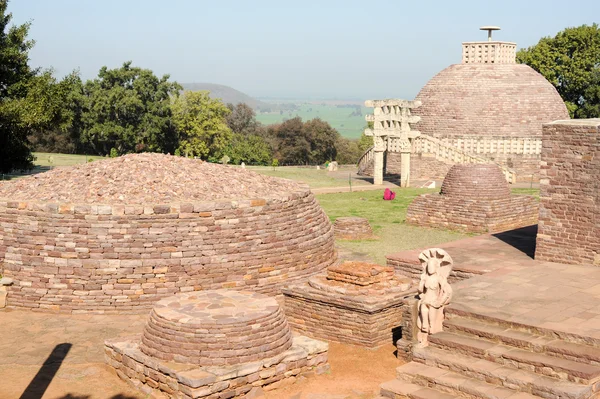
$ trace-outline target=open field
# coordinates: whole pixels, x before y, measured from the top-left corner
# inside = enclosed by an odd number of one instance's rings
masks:
[[[257,113],[256,119],[265,125],[279,123],[287,119],[291,119],[298,116],[304,121],[316,118],[320,118],[327,122],[343,136],[352,139],[360,138],[366,125],[365,115],[372,112],[372,109],[357,105],[338,105],[322,103],[297,103],[298,109],[291,111],[276,111],[269,113]]]
[[[411,226],[404,224],[407,207],[416,196],[437,191],[434,189],[405,188],[396,190],[396,200],[388,201],[383,200],[382,190],[348,193],[326,194],[317,195],[318,200],[332,222],[338,217],[347,216],[367,217],[378,239],[353,241],[349,240],[336,240],[342,259],[349,259],[371,261],[385,265],[385,255],[403,250],[436,245],[441,243],[466,238],[467,234],[448,231]]]

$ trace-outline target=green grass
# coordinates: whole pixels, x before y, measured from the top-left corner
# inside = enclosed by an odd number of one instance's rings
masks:
[[[352,186],[367,185],[372,184],[356,176],[356,168],[353,167],[348,169],[341,168],[336,172],[329,172],[325,169],[291,167],[278,167],[274,169],[269,167],[246,167],[249,169],[261,174],[276,177],[284,178],[303,182],[307,184],[312,188],[337,187],[349,187],[349,173],[352,182]]]
[[[61,166],[68,166],[85,163],[87,161],[92,160],[104,159],[100,156],[92,156],[80,155],[68,154],[48,153],[34,152],[33,154],[36,158],[35,162],[34,162],[36,166],[48,167]]]
[[[538,199],[539,199],[539,189],[537,188],[512,188],[511,190],[512,194],[523,195],[529,195],[533,196]]]
[[[385,255],[404,250],[436,245],[446,242],[464,238],[471,235],[450,231],[418,227],[405,224],[406,211],[408,206],[417,195],[436,192],[435,189],[406,188],[396,190],[396,199],[388,202],[383,200],[383,190],[348,193],[325,194],[317,195],[317,199],[332,222],[339,217],[348,216],[355,216],[367,218],[373,228],[376,239],[355,241],[343,240],[336,240],[342,259],[347,258],[370,260],[380,264],[385,264]]]
[[[320,118],[327,122],[343,136],[352,139],[360,138],[366,126],[365,114],[372,113],[372,108],[361,107],[362,115],[356,115],[350,116],[355,110],[355,108],[343,107],[345,108],[339,108],[334,105],[323,104],[302,103],[298,104],[301,109],[289,112],[284,111],[281,115],[279,111],[270,113],[258,113],[256,119],[260,122],[267,125],[283,122],[284,120],[293,118],[299,116],[304,121],[316,118]]]

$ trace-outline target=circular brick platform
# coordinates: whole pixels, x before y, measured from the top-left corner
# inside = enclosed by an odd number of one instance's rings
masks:
[[[336,262],[332,225],[307,186],[293,181],[260,175],[249,170],[160,154],[134,154],[71,167],[57,168],[48,172],[0,184],[0,262],[4,262],[3,275],[14,279],[14,284],[8,288],[8,306],[45,309],[67,312],[122,313],[145,313],[160,299],[181,292],[227,288],[245,289],[275,295],[286,285],[317,273]]]
[[[291,347],[292,343],[291,333],[284,315],[276,299],[256,293],[227,290],[208,291],[180,294],[160,300],[153,309],[148,323],[143,332],[140,348],[147,355],[164,360],[195,364],[203,366],[216,365],[231,365],[256,361],[278,355]]]
[[[368,219],[359,217],[338,217],[334,223],[334,233],[337,238],[353,240],[358,240],[362,239],[373,238],[373,231],[369,223]]]
[[[467,199],[495,199],[510,198],[510,188],[500,168],[494,164],[461,164],[452,166],[444,179],[440,192],[441,195],[452,197],[459,197]]]

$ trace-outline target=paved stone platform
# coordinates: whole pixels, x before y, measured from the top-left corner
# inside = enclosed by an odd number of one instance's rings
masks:
[[[535,238],[537,231],[537,226],[530,226],[497,234],[486,234],[438,245],[438,247],[447,251],[454,261],[453,271],[449,278],[451,282],[489,273],[497,269],[511,267],[521,268],[534,265],[533,255],[535,251]],[[417,280],[422,272],[418,256],[425,248],[403,251],[386,256],[388,266],[393,266],[398,272]]]

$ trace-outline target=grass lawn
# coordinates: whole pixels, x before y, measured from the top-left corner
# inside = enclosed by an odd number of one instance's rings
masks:
[[[346,257],[373,261],[380,264],[385,265],[385,255],[403,250],[435,245],[467,237],[470,235],[449,231],[418,227],[405,224],[406,211],[408,206],[417,195],[436,192],[436,189],[428,189],[408,188],[396,190],[396,198],[391,201],[383,201],[383,190],[348,193],[326,194],[317,195],[318,200],[332,222],[338,217],[347,216],[357,216],[367,218],[371,225],[377,238],[372,240],[337,240],[341,258]]]
[[[246,167],[249,169],[261,174],[276,177],[284,178],[292,180],[301,181],[307,184],[312,188],[335,187],[349,187],[349,175],[350,177],[352,186],[363,185],[370,185],[371,183],[364,180],[356,175],[356,167],[346,168],[342,167],[337,172],[330,172],[325,169],[290,167],[278,167],[274,169],[270,167]]]
[[[86,161],[93,160],[104,159],[104,157],[98,156],[91,156],[70,154],[48,153],[34,152],[33,154],[37,159],[33,162],[37,166],[47,167],[60,166],[68,166],[85,163]]]

